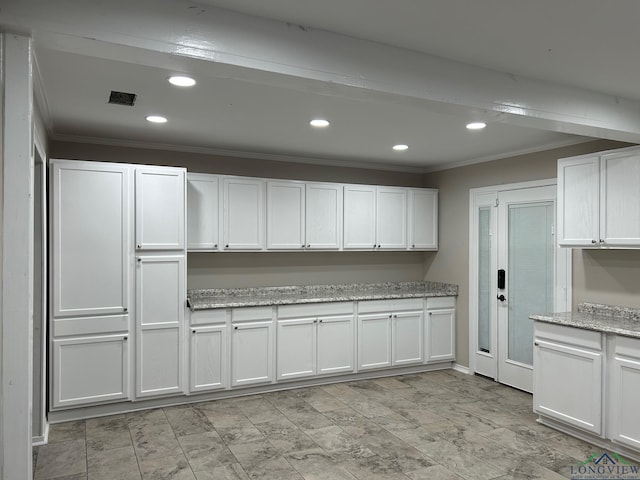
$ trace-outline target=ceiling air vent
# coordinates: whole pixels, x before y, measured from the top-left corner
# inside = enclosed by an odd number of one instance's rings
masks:
[[[111,91],[108,103],[112,104],[129,106],[133,106],[137,97],[137,95],[133,93],[120,92],[116,91]]]

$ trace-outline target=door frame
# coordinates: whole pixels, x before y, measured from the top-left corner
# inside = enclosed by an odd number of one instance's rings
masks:
[[[474,188],[469,189],[469,309],[468,313],[469,331],[469,374],[476,374],[476,356],[478,341],[478,329],[477,316],[479,299],[478,294],[478,269],[479,265],[478,250],[478,237],[477,198],[484,195],[493,194],[497,197],[499,193],[508,191],[548,186],[557,186],[557,178],[547,179]],[[556,258],[554,279],[555,283],[554,304],[554,311],[558,312],[571,311],[572,307],[572,249],[562,248],[556,246]],[[554,235],[556,232],[557,218],[554,227]],[[496,263],[497,259],[492,259],[492,263]],[[497,369],[494,380],[497,380]],[[496,363],[498,361],[496,351]]]

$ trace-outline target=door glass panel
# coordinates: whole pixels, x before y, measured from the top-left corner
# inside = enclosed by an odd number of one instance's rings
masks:
[[[490,269],[491,247],[490,243],[491,207],[480,207],[478,214],[478,275],[478,350],[482,352],[490,353],[490,335],[491,331],[490,318],[490,305],[491,273]]]
[[[532,366],[533,354],[533,321],[528,318],[533,313],[553,312],[553,292],[554,246],[552,231],[554,216],[553,202],[509,205],[508,224],[508,268],[507,272],[508,298],[508,359]]]

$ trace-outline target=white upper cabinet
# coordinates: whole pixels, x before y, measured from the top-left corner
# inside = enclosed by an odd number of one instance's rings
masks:
[[[601,204],[600,225],[600,236],[605,246],[635,246],[640,245],[640,149],[633,151],[602,155],[600,162],[600,200]]]
[[[126,166],[115,164],[52,160],[51,165],[52,204],[51,231],[53,248],[51,276],[52,312],[54,317],[113,314],[127,312],[129,301],[129,248],[132,217],[130,211],[131,191],[131,170]]]
[[[563,246],[598,247],[636,247],[640,245],[640,150],[636,147],[558,160],[558,243]]]
[[[267,249],[285,249],[290,250],[301,249],[306,246],[305,239],[305,186],[304,182],[286,181],[267,181]]]
[[[224,177],[223,182],[223,233],[225,250],[263,250],[265,246],[265,181],[261,179],[234,177]]]
[[[567,246],[577,246],[594,245],[599,241],[599,158],[597,154],[558,160],[558,234],[559,244]]]
[[[342,246],[343,202],[343,189],[341,184],[306,183],[306,248],[322,250],[339,250]]]
[[[192,251],[218,251],[220,242],[219,235],[220,185],[220,178],[214,175],[187,173],[187,250]]]
[[[187,177],[188,219],[188,250],[193,251],[208,251],[241,250],[250,251],[285,250],[290,251],[313,250],[437,250],[437,190],[413,188],[292,181],[189,173]]]
[[[399,187],[381,187],[362,185],[347,185],[344,189],[344,249],[376,249],[403,250],[407,248],[407,189]]]
[[[344,187],[344,249],[373,249],[377,247],[376,236],[376,187],[364,185],[348,185]]]
[[[437,250],[438,246],[438,190],[434,189],[408,189],[408,248],[411,250]]]
[[[184,250],[185,246],[185,170],[181,168],[165,167],[136,167],[135,176],[136,249],[141,250]]]
[[[377,187],[376,192],[376,230],[377,248],[384,249],[406,249],[407,245],[407,188],[381,187]]]

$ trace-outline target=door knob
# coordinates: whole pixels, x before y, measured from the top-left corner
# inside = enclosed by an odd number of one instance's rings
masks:
[[[497,295],[497,299],[501,301],[502,302],[506,301],[506,297],[502,294],[498,296]]]

